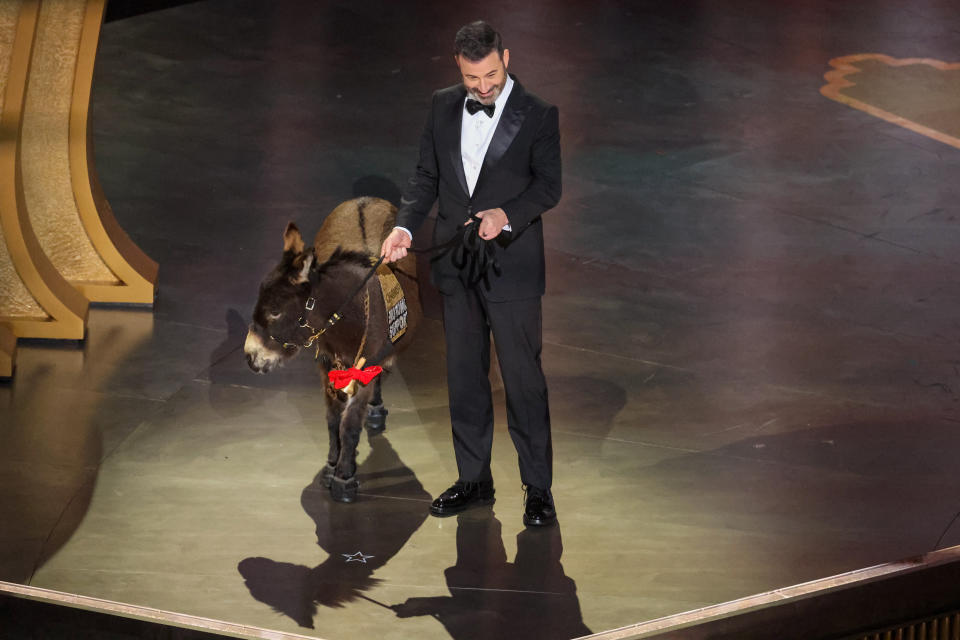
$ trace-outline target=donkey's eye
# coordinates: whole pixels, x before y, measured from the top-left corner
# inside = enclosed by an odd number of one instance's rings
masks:
[[[280,318],[283,314],[282,312],[269,312],[265,315],[269,323],[275,321]]]

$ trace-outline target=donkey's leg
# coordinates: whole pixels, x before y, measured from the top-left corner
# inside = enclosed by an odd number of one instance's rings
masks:
[[[382,432],[385,428],[388,411],[383,404],[381,392],[381,381],[382,377],[378,375],[373,384],[373,390],[371,399],[368,404],[365,425],[368,430],[371,434],[377,434]]]
[[[338,397],[335,389],[328,382],[325,386],[325,400],[327,409],[326,414],[329,438],[329,446],[327,460],[321,476],[324,486],[330,488],[335,469],[341,453],[340,430],[341,416],[344,404]]]
[[[373,391],[372,385],[365,387],[360,387],[354,396],[347,401],[340,419],[340,454],[330,488],[333,499],[342,502],[351,502],[355,500],[359,484],[356,478],[356,464],[357,448],[363,423],[363,417]]]

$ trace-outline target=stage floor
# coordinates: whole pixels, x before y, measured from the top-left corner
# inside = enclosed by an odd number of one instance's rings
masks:
[[[241,347],[260,278],[278,260],[288,219],[311,235],[334,205],[357,194],[393,197],[415,168],[418,139],[433,90],[459,81],[449,52],[455,28],[477,16],[458,3],[248,2],[208,0],[105,24],[92,94],[97,170],[121,226],[160,266],[160,295],[154,310],[93,308],[84,344],[20,342],[17,376],[0,390],[0,580],[326,638],[572,638],[960,543],[960,392],[957,176],[960,149],[820,95],[830,59],[863,52],[960,62],[960,9],[944,0],[912,4],[882,2],[486,3],[483,16],[500,28],[511,51],[510,68],[528,88],[560,107],[564,155],[564,198],[544,219],[548,257],[543,356],[553,419],[558,527],[525,531],[518,471],[499,388],[493,464],[497,504],[446,520],[427,516],[429,501],[455,479],[437,298],[425,291],[427,319],[385,386],[388,430],[361,441],[361,497],[355,505],[333,504],[316,479],[327,449],[321,381],[307,355],[270,376],[255,376],[245,366]],[[943,70],[944,91],[908,95],[960,96],[955,71]],[[955,123],[940,101],[919,108]]]

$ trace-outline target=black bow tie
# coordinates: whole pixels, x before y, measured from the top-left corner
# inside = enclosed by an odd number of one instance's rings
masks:
[[[494,116],[496,105],[494,104],[485,105],[478,101],[473,99],[468,99],[466,102],[466,109],[471,116],[475,114],[482,109],[490,119]]]

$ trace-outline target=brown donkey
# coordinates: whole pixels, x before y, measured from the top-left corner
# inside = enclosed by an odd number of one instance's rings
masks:
[[[330,446],[322,476],[334,500],[353,503],[357,495],[356,462],[357,446],[364,421],[372,433],[384,430],[386,413],[380,393],[380,380],[395,364],[395,349],[409,342],[420,317],[415,258],[411,255],[394,265],[394,281],[382,265],[373,276],[371,272],[383,238],[393,228],[396,210],[389,202],[375,198],[360,198],[340,204],[326,219],[310,248],[305,247],[300,231],[290,222],[283,235],[283,254],[280,262],[261,282],[258,298],[243,350],[249,366],[256,373],[267,373],[304,349],[315,357],[324,376]],[[365,366],[380,365],[384,372],[367,385],[356,383],[339,390],[329,378],[330,371]]]

